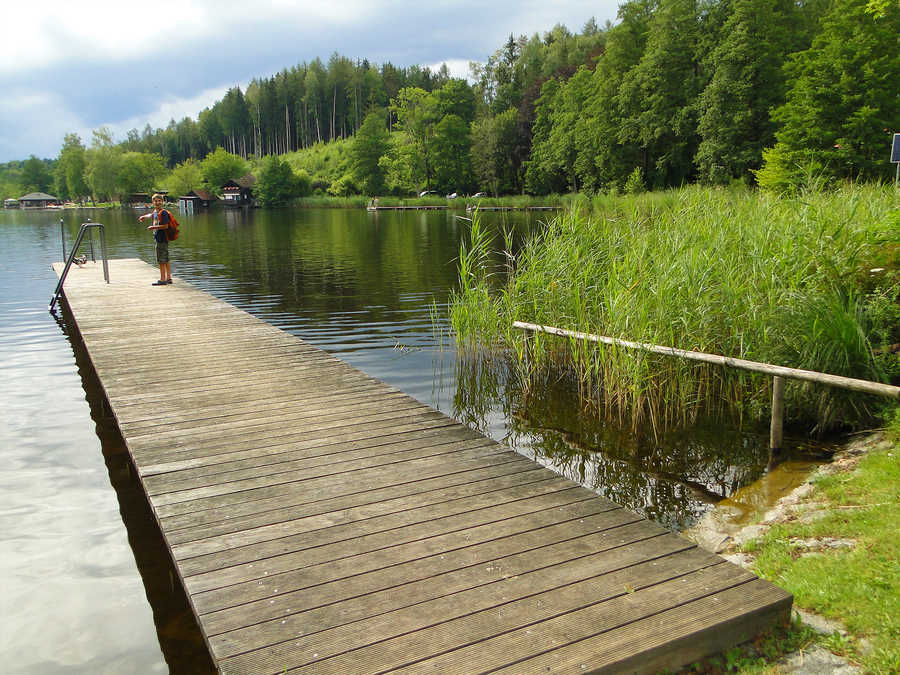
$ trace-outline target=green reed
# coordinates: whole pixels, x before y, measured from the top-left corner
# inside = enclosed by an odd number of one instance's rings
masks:
[[[471,238],[460,250],[460,288],[451,300],[451,322],[463,350],[491,346],[514,361],[525,391],[550,371],[573,379],[585,401],[633,423],[657,428],[688,423],[700,413],[728,408],[752,420],[768,417],[770,378],[742,371],[545,335],[526,335],[511,326],[514,320],[866,379],[887,381],[900,376],[897,354],[890,353],[890,345],[900,341],[900,276],[897,244],[900,239],[900,198],[892,187],[854,185],[827,192],[810,191],[793,198],[779,198],[746,190],[722,190],[691,187],[665,193],[573,199],[572,208],[532,237],[509,266],[515,270],[502,275],[491,249],[494,238],[474,219]],[[807,422],[818,431],[866,423],[882,409],[883,401],[822,386],[790,382],[787,390],[788,419]]]

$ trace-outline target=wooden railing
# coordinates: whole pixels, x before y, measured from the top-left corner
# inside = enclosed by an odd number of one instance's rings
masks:
[[[752,371],[773,376],[773,392],[770,431],[770,448],[781,449],[783,437],[783,395],[785,378],[809,381],[834,387],[883,396],[900,400],[900,388],[889,384],[770,364],[706,353],[631,341],[524,322],[514,321],[513,327],[525,330],[579,339],[659,354]]]

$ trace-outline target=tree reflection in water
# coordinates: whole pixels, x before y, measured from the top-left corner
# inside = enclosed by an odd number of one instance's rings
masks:
[[[689,428],[662,430],[656,437],[650,429],[632,430],[630,421],[604,420],[595,411],[583,409],[575,386],[564,379],[546,381],[526,393],[518,383],[514,370],[505,359],[480,352],[458,354],[453,414],[459,421],[487,433],[491,422],[491,412],[502,410],[506,425],[504,441],[513,448],[620,505],[637,511],[666,527],[678,530],[691,526],[710,507],[763,475],[770,460],[767,429],[741,429],[730,419],[704,419]]]

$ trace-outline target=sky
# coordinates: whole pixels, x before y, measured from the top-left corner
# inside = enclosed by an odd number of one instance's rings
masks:
[[[119,142],[131,128],[165,127],[171,119],[196,118],[199,112],[221,98],[230,86],[245,88],[250,81],[319,57],[325,62],[335,52],[345,57],[398,66],[447,64],[453,76],[467,77],[469,61],[485,62],[510,36],[542,34],[560,23],[576,34],[592,16],[599,25],[615,20],[619,0],[459,0],[451,1],[431,0],[258,0],[251,2],[228,0],[157,0],[140,4],[129,0],[33,0],[4,7],[4,34],[0,49],[0,163],[34,156],[56,158],[66,133],[76,132],[89,147],[94,129],[107,126]]]

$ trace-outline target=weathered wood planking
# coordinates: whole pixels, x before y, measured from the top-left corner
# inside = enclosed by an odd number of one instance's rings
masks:
[[[65,294],[217,666],[225,673],[487,672],[653,672],[683,664],[743,641],[789,614],[791,595],[627,510],[567,480],[298,339],[183,282],[152,288],[156,269],[137,260],[113,260],[109,286],[95,264],[70,271]]]

